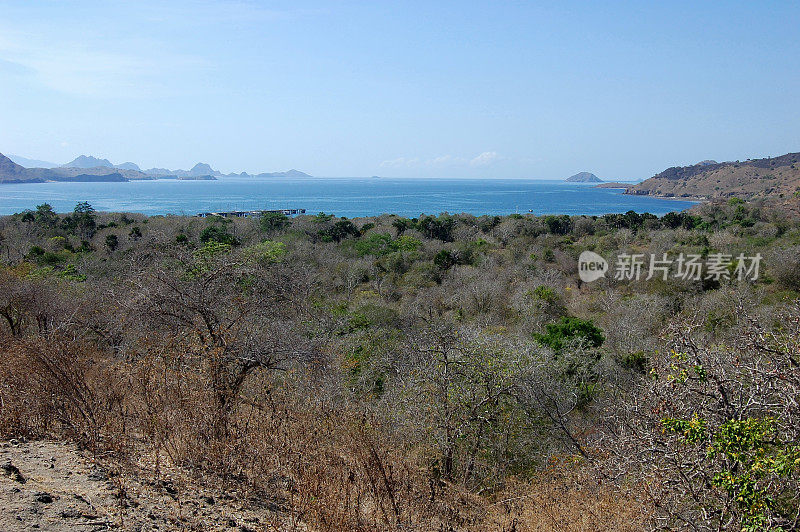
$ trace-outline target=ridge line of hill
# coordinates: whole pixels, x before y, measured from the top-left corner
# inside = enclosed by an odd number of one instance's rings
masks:
[[[113,182],[137,180],[168,179],[195,180],[214,180],[218,177],[312,177],[306,173],[293,169],[287,171],[255,174],[241,173],[223,174],[205,163],[198,163],[190,170],[172,170],[155,168],[143,171],[134,163],[128,162],[115,166],[108,160],[82,155],[65,165],[52,168],[27,168],[15,162],[10,158],[0,153],[0,184],[23,183],[41,183],[49,181],[92,181]]]

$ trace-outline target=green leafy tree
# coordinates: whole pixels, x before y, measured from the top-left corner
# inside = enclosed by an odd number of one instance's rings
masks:
[[[71,216],[71,225],[76,234],[83,239],[88,240],[94,235],[96,228],[96,220],[95,209],[87,202],[81,202],[76,205]]]
[[[45,203],[37,206],[35,214],[36,222],[42,225],[51,227],[55,225],[58,219],[57,215],[50,204]]]
[[[215,225],[210,225],[203,230],[200,235],[200,240],[202,243],[215,242],[230,245],[238,245],[238,239],[227,231],[227,228],[221,225],[213,224]]]
[[[116,250],[119,244],[117,235],[113,234],[106,235],[105,242],[106,246],[111,253]]]
[[[319,212],[312,220],[316,223],[326,223],[332,220],[333,219],[333,215],[331,214],[327,214],[323,212]]]
[[[415,228],[428,238],[441,240],[445,242],[453,242],[453,237],[452,232],[456,224],[455,220],[451,216],[443,215],[435,219],[433,216],[426,216],[421,219],[415,224]]]
[[[402,235],[404,232],[410,228],[412,224],[410,220],[406,218],[398,218],[392,221],[392,225],[396,231],[398,236]]]
[[[533,338],[541,344],[549,347],[557,352],[561,352],[565,346],[572,342],[578,341],[589,347],[597,348],[603,344],[605,338],[601,329],[594,325],[592,321],[568,316],[562,316],[558,322],[546,325],[544,334],[538,333],[534,333]]]
[[[456,259],[451,251],[444,249],[438,252],[434,258],[434,263],[439,269],[444,271],[449,269],[457,263]]]
[[[373,233],[355,243],[355,248],[360,257],[370,255],[380,257],[390,253],[399,251],[408,252],[417,250],[422,245],[419,240],[409,236],[404,236],[394,239],[387,233]]]
[[[266,232],[270,232],[282,229],[291,224],[290,219],[285,214],[276,212],[269,212],[263,214],[260,218],[259,223],[261,230]]]
[[[549,215],[544,218],[544,222],[547,227],[549,232],[553,234],[568,234],[572,227],[572,221],[570,217],[566,215],[557,216]]]
[[[244,249],[242,253],[246,261],[263,265],[273,264],[281,260],[287,252],[285,243],[267,240]]]
[[[341,219],[327,229],[323,230],[319,233],[323,240],[328,241],[340,242],[347,237],[356,237],[360,236],[360,232],[353,222],[346,219]]]

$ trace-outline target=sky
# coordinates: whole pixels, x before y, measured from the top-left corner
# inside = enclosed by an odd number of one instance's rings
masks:
[[[645,179],[669,166],[780,155],[800,148],[800,2],[626,2],[404,1],[140,1],[0,0],[0,152],[63,163],[83,154],[149,167],[189,168],[201,160],[224,172],[264,172],[296,168],[317,176],[521,178],[559,179],[588,170],[605,179]]]

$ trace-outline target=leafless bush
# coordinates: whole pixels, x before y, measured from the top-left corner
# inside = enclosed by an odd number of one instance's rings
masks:
[[[125,422],[124,401],[124,376],[116,371],[113,362],[100,355],[90,343],[70,335],[52,333],[48,336],[30,337],[19,339],[6,338],[0,353],[4,361],[0,401],[3,413],[1,429],[3,434],[10,436],[40,437],[50,433],[62,434],[94,450],[101,447],[112,448],[125,442],[116,438]]]
[[[619,464],[624,472],[646,479],[647,492],[657,509],[656,525],[660,528],[686,527],[698,530],[715,530],[739,527],[762,528],[797,528],[800,511],[800,471],[796,443],[800,435],[800,411],[797,400],[800,389],[800,308],[787,309],[780,316],[777,327],[750,319],[743,307],[736,308],[740,333],[735,345],[705,344],[696,340],[702,320],[692,319],[670,325],[664,335],[669,349],[654,356],[651,377],[635,389],[625,410],[617,413],[616,449],[621,451]]]

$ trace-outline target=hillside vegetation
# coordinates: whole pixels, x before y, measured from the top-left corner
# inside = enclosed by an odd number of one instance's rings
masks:
[[[0,219],[0,436],[11,438],[68,440],[106,465],[120,507],[107,520],[118,527],[136,496],[125,478],[145,478],[153,489],[179,502],[201,492],[242,508],[251,529],[343,530],[591,530],[693,529],[794,530],[800,525],[800,359],[800,222],[759,203],[734,199],[723,204],[706,204],[692,214],[579,216],[386,216],[350,220],[329,215],[234,219],[99,213],[83,202],[71,213],[57,214],[47,205]],[[716,275],[685,276],[675,263],[666,276],[645,274],[650,257],[677,260],[682,254],[706,261],[730,257]],[[579,279],[578,256],[590,250],[609,260],[607,277],[588,284]],[[203,529],[186,505],[161,505],[172,527]],[[645,256],[645,273],[640,279],[614,275],[618,255]],[[739,276],[745,257],[762,257],[758,273]]]
[[[800,193],[800,153],[790,153],[779,157],[720,163],[705,161],[695,165],[683,167],[672,167],[628,189],[628,193],[670,197],[724,198],[739,197],[748,199],[759,198],[770,198],[778,203],[798,205]]]

